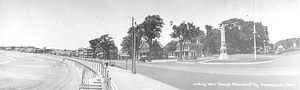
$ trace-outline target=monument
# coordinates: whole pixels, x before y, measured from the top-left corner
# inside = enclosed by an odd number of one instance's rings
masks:
[[[221,44],[220,51],[220,55],[218,59],[220,60],[224,60],[229,59],[228,54],[227,56],[227,51],[225,39],[225,25],[222,25],[221,28]]]

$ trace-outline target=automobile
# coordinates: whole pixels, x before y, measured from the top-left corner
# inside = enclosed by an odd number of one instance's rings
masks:
[[[269,50],[267,54],[273,54],[277,55],[278,54],[282,54],[282,51],[276,50]]]

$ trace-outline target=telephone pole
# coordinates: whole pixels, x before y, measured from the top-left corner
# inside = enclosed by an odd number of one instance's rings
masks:
[[[134,21],[134,17],[132,17],[132,31],[133,29],[132,33],[133,37],[132,35],[133,40],[132,38],[133,42],[133,47],[132,51],[133,49],[132,62],[132,73],[135,74],[136,74],[136,65],[134,64],[136,64],[135,60],[136,58],[136,54],[135,56],[136,52],[136,47],[135,34],[135,30],[134,23],[135,25]]]

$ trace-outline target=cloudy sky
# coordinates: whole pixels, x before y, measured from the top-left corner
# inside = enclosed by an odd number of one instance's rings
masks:
[[[182,22],[182,21],[191,22],[200,27],[200,29],[205,30],[204,26],[208,24],[217,27],[220,22],[232,18],[241,18],[245,20],[253,20],[254,15],[253,12],[255,7],[255,21],[261,21],[264,25],[268,26],[271,42],[274,43],[279,40],[294,37],[299,37],[299,20],[300,0],[0,0],[0,46],[30,46],[66,49],[76,49],[80,47],[88,47],[89,45],[88,41],[92,39],[97,38],[104,34],[108,34],[113,37],[119,49],[121,48],[120,44],[128,29],[131,25],[131,17],[135,17],[136,23],[141,23],[147,15],[159,14],[164,20],[165,25],[163,28],[162,37],[159,39],[163,45],[172,40],[169,35],[172,31],[169,21],[173,21],[176,26]]]

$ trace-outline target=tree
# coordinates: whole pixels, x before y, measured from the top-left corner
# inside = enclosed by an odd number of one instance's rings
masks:
[[[233,19],[226,20],[222,22],[221,22],[220,26],[223,25],[227,25],[225,26],[226,44],[228,49],[228,53],[230,54],[239,53],[249,53],[253,52],[253,44],[254,40],[253,33],[253,21],[245,21],[241,19],[235,18],[231,18]],[[269,41],[268,32],[267,28],[260,22],[256,22],[255,24],[256,32],[256,39],[257,47],[263,47],[264,43]]]
[[[117,47],[115,45],[113,38],[108,35],[109,34],[105,34],[103,35],[99,38],[91,40],[90,39],[90,44],[93,49],[94,47],[94,50],[99,49],[97,50],[102,50],[103,54],[105,60],[110,60],[111,58],[111,57],[115,56],[116,53],[117,55]]]
[[[150,15],[146,17],[142,24],[139,25],[139,29],[140,27],[141,29],[143,32],[142,31],[142,36],[146,41],[149,44],[150,52],[153,50],[152,49],[153,40],[158,38],[160,37],[160,33],[162,32],[161,28],[163,27],[164,23],[163,24],[163,19],[158,15],[151,15],[150,17]],[[153,55],[150,53],[150,57],[151,56]]]
[[[286,49],[291,48],[297,48],[298,47],[299,49],[300,45],[300,38],[287,38],[289,39],[281,40],[275,43],[275,48],[279,48],[277,47],[281,45],[284,46],[282,47]],[[294,46],[295,45],[297,46]]]
[[[172,52],[176,50],[177,48],[177,46],[178,42],[173,40],[172,41],[168,43],[165,45],[163,50],[164,54],[168,54],[168,52]]]
[[[124,37],[123,38],[121,45],[123,50],[129,54],[130,52],[131,54],[132,44],[132,37],[129,35],[128,35]],[[130,56],[131,56],[131,55],[130,54]]]
[[[221,37],[220,30],[216,28],[212,29],[214,28],[210,25],[206,25],[205,27],[207,31],[206,34],[205,40],[203,46],[204,44],[203,48],[203,52],[204,52],[206,56],[210,56],[215,53],[218,53],[219,51],[220,45],[220,41]]]
[[[118,48],[117,47],[113,47],[115,48],[111,49],[109,53],[110,53],[109,57],[110,55],[109,59],[114,60],[114,59],[118,59]]]
[[[97,38],[95,39],[93,39],[89,41],[91,49],[92,49],[93,54],[93,58],[95,58],[97,54],[96,52],[98,41],[99,43],[99,39]]]
[[[127,36],[123,37],[123,40],[121,44],[123,50],[124,50],[128,53],[133,53],[132,52],[133,44],[132,38],[133,40],[133,34],[132,36],[133,29],[134,28],[130,27],[127,33]],[[134,30],[136,34],[136,51],[137,51],[140,49],[138,48],[141,43],[141,38],[143,37],[144,33],[143,29],[139,27],[135,27]],[[131,58],[131,54],[130,55]]]
[[[193,41],[191,40],[203,34],[204,36],[204,32],[199,29],[199,27],[196,27],[193,23],[189,23],[189,21],[187,24],[183,22],[184,23],[182,23],[178,26],[174,25],[172,29],[175,30],[170,34],[171,38],[173,38],[177,40],[179,44],[179,51],[180,49],[179,56],[179,60],[182,60],[182,47],[184,47],[185,43],[188,41]]]
[[[215,37],[213,31],[212,32],[213,27],[209,25],[206,25],[205,27],[207,31],[206,34],[206,40],[205,38],[203,53],[204,51],[205,55],[211,56],[212,54],[212,52],[215,46],[216,45],[214,41]]]

